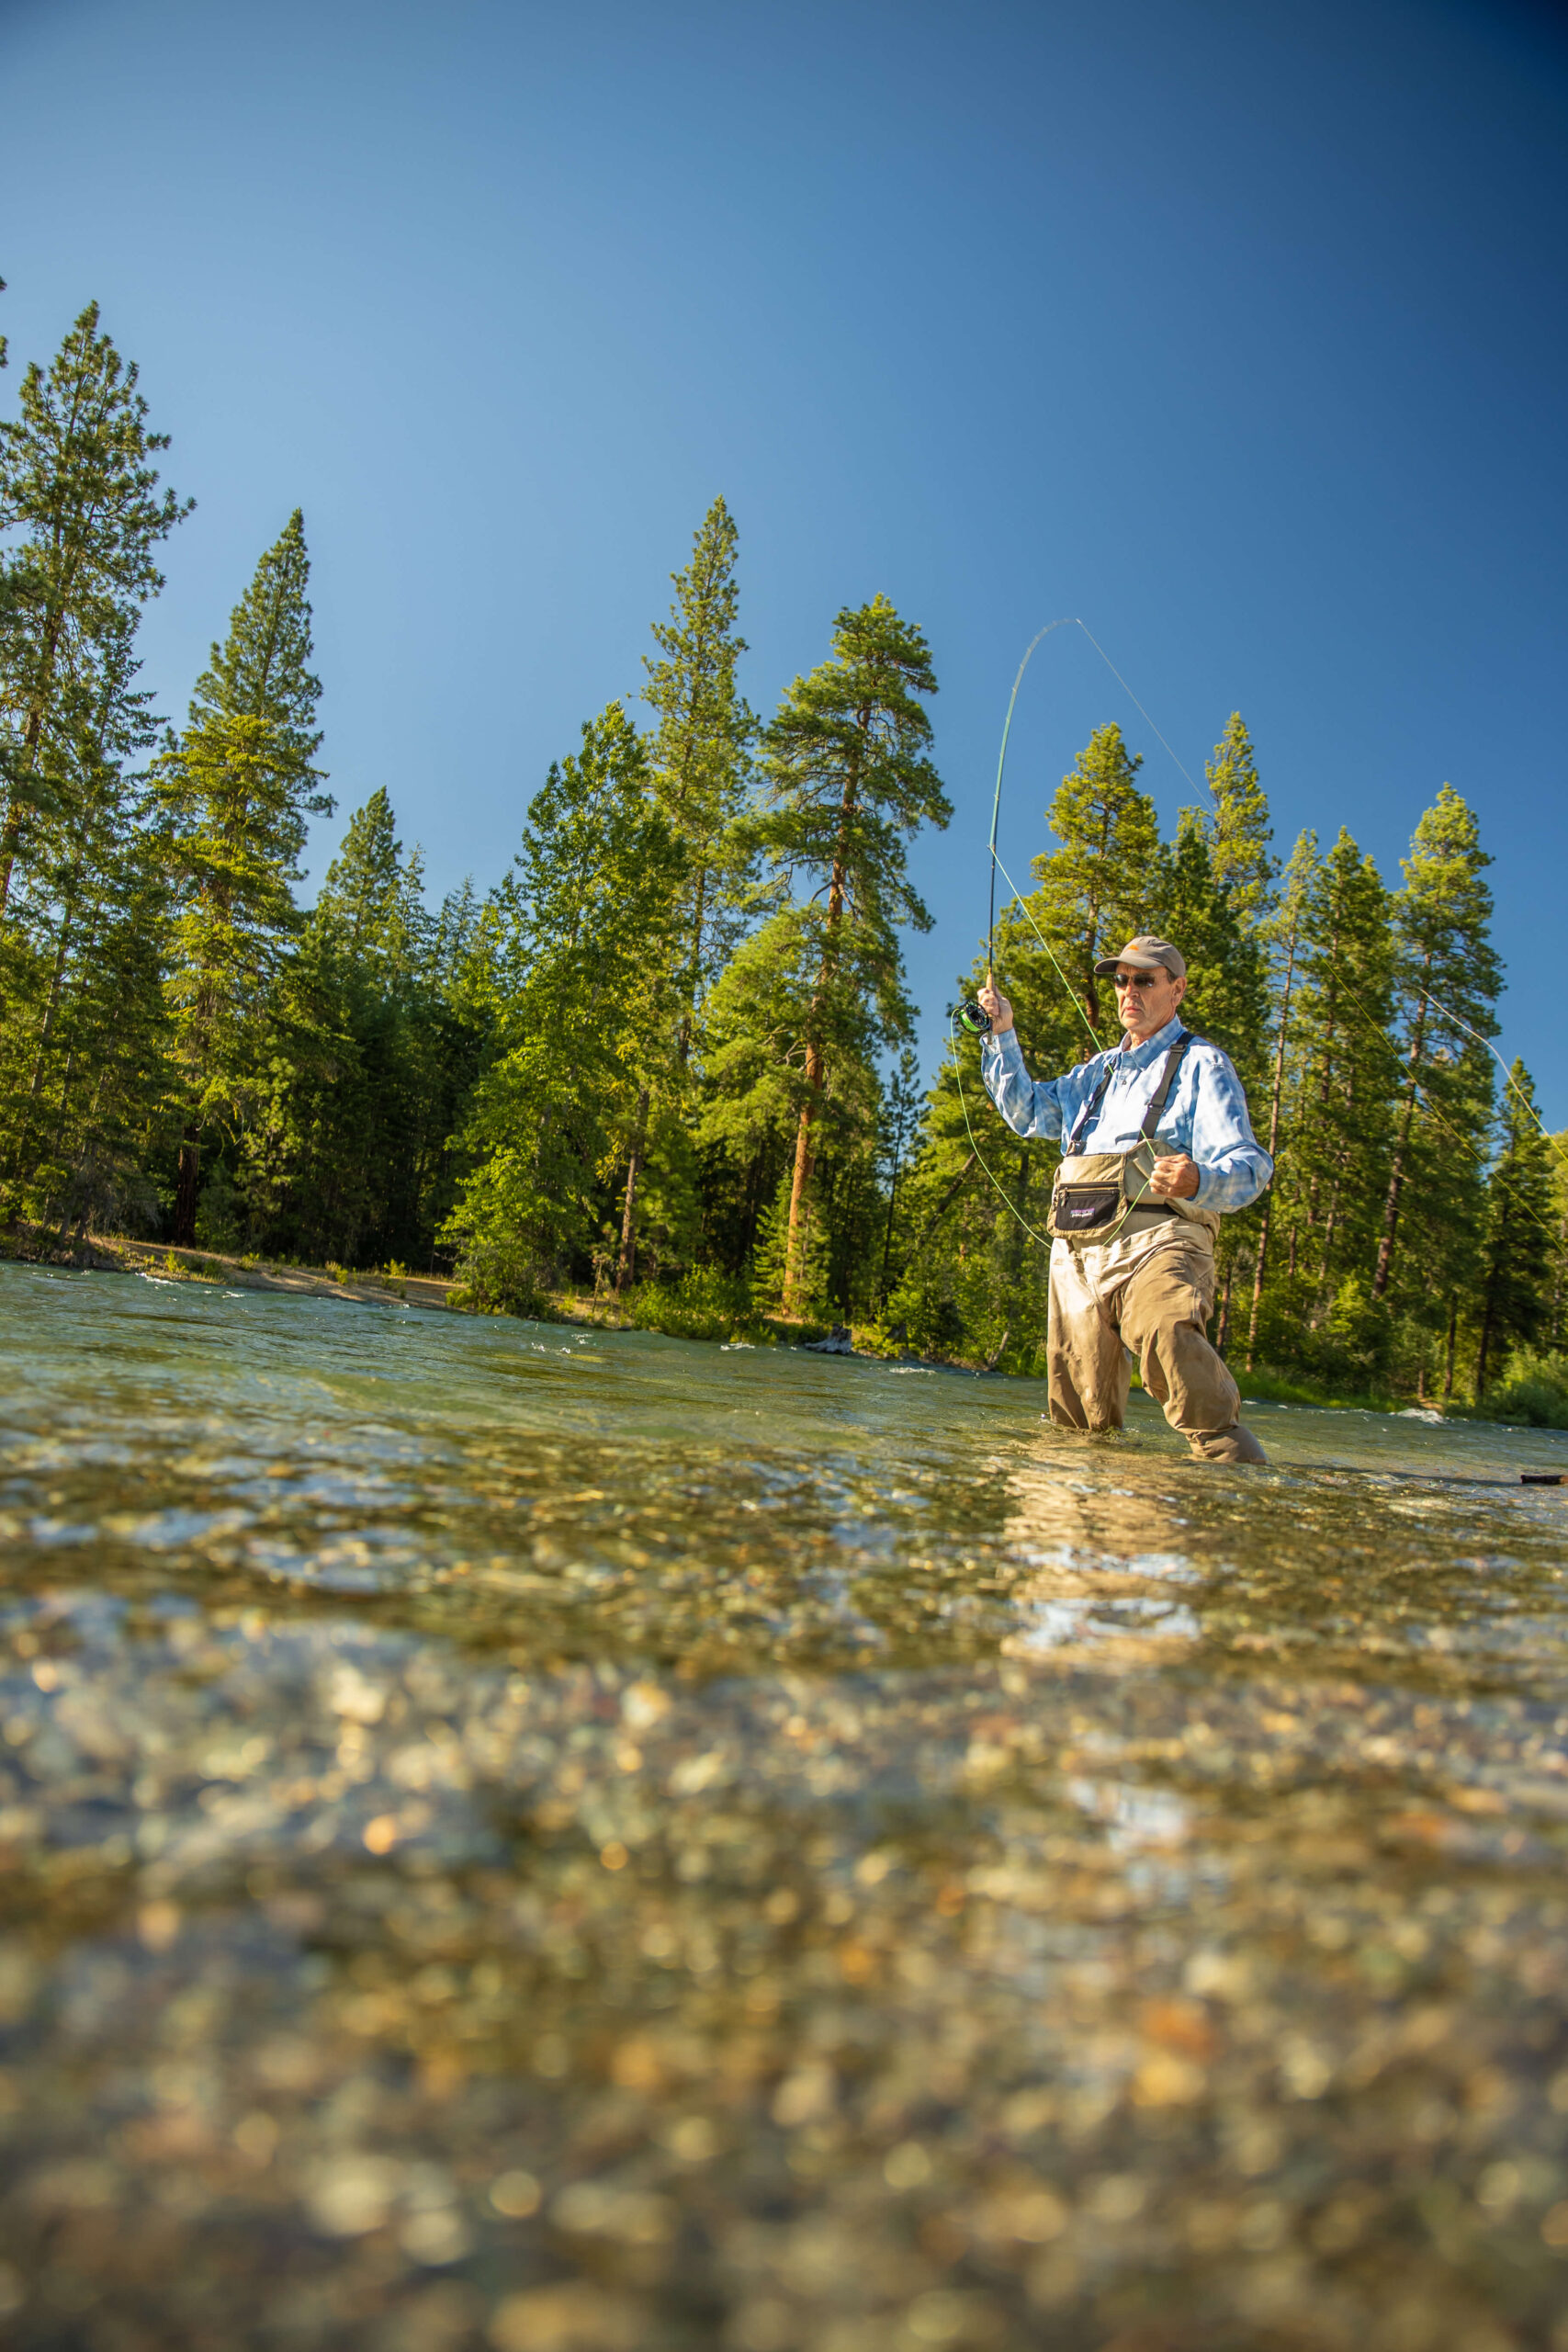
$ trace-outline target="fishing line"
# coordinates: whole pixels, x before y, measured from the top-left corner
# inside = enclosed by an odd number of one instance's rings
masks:
[[[956,1089],[966,1130],[975,1159],[1008,1209],[1030,1238],[1049,1250],[1051,1246],[1050,1238],[1038,1233],[1030,1226],[982,1156],[971,1125],[962,1081],[960,1059],[954,1033],[958,1017],[955,1013],[950,1016],[949,1046],[953,1053]]]
[[[1010,697],[999,750],[988,845],[990,878],[987,943],[988,970],[995,975],[994,942],[996,879],[998,869],[1021,907],[1023,898],[996,854],[1000,797],[1011,722],[1021,682],[1033,653],[1043,639],[1064,626],[1077,627],[1145,721],[1192,791],[1198,789],[1190,773],[1089,628],[1079,616],[1062,616],[1043,626],[1029,643],[1019,667]],[[1023,910],[1080,1015],[1098,1051],[1105,1050],[1050,946],[1024,906]],[[967,1000],[957,1010],[957,1017],[968,1033],[981,1037],[990,1033],[991,1023],[976,1000]]]
[[[994,875],[998,869],[1012,893],[1014,901],[1035,933],[1063,984],[1098,1051],[1104,1052],[1103,1046],[1045,937],[1035,922],[1026,900],[993,849],[992,855],[994,897]],[[994,965],[994,951],[988,946],[988,960]]]
[[[1503,1071],[1506,1084],[1516,1095],[1553,1152],[1568,1167],[1568,1159],[1556,1139],[1546,1128],[1535,1108],[1514,1078],[1496,1048],[1480,1033],[1447,1008],[1428,989],[1417,989],[1416,992],[1422,996],[1450,1021],[1484,1046]]]

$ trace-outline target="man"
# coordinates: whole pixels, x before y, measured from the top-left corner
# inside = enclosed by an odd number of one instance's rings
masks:
[[[1247,1207],[1269,1182],[1273,1164],[1253,1137],[1243,1088],[1229,1059],[1212,1043],[1192,1035],[1173,1065],[1173,1051],[1187,1035],[1177,1014],[1188,987],[1184,958],[1168,941],[1140,933],[1117,956],[1096,963],[1096,974],[1113,978],[1123,1034],[1120,1046],[1051,1080],[1033,1082],[1025,1070],[1010,1002],[988,978],[977,999],[993,1023],[982,1049],[982,1080],[1002,1116],[1020,1136],[1066,1139],[1067,1155],[1124,1153],[1148,1143],[1111,1238],[1055,1238],[1051,1250],[1047,1354],[1051,1419],[1057,1426],[1092,1431],[1122,1427],[1129,1385],[1128,1353],[1137,1356],[1144,1385],[1201,1460],[1262,1464],[1267,1456],[1237,1418],[1240,1397],[1235,1382],[1204,1334],[1216,1287],[1213,1244],[1220,1214]]]

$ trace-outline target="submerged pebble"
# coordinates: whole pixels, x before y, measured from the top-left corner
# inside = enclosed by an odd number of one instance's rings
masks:
[[[1561,1462],[1561,1441],[1292,1412],[1267,1475],[1194,1470],[1150,1416],[1121,1444],[1071,1446],[1041,1429],[1034,1388],[630,1337],[587,1354],[565,1333],[250,1296],[236,1301],[7,1269],[0,1502],[0,2316],[8,2344],[108,2352],[367,2346],[374,2352],[1245,2352],[1568,2350],[1568,1633],[1560,1494],[1381,1479],[1380,1469],[1497,1476]]]

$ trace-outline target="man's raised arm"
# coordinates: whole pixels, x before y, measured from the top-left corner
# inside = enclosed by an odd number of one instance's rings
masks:
[[[1055,1139],[1061,1136],[1063,1121],[1057,1080],[1032,1081],[1024,1067],[1010,1001],[996,988],[989,974],[986,984],[978,992],[978,1002],[992,1020],[992,1032],[982,1041],[981,1073],[983,1083],[1002,1117],[1014,1131],[1023,1137]]]

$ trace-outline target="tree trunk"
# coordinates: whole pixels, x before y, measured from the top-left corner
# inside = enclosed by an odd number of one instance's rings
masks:
[[[900,1168],[900,1160],[896,1156],[891,1176],[888,1208],[885,1232],[885,1244],[879,1289],[879,1307],[885,1305],[887,1295],[891,1242],[895,1218],[897,1188]]]
[[[186,1131],[180,1145],[175,1210],[175,1246],[188,1248],[195,1245],[200,1145],[197,1131],[192,1126]]]
[[[1441,1395],[1445,1406],[1451,1397],[1454,1383],[1457,1329],[1457,1292],[1450,1295],[1450,1305],[1447,1333],[1444,1374]]]
[[[826,1059],[813,1035],[807,1044],[806,1074],[810,1091],[800,1114],[789,1208],[783,1306],[785,1317],[795,1316],[805,1271],[798,1261],[805,1195],[814,1163],[812,1131],[823,1089]],[[858,793],[858,768],[852,765],[840,799],[840,824],[830,877],[827,914],[828,937],[808,1025],[815,1033],[835,966],[847,886],[850,837]],[[870,711],[859,714],[863,729],[869,726]]]
[[[1214,1344],[1217,1352],[1224,1356],[1228,1339],[1234,1264],[1227,1262],[1220,1306],[1220,1312]]]
[[[645,1157],[650,1091],[645,1086],[639,1092],[633,1142],[628,1163],[618,1264],[615,1285],[617,1292],[623,1291],[634,1279],[636,1242],[636,1205],[638,1179]]]
[[[805,1268],[800,1262],[805,1196],[814,1164],[812,1135],[823,1078],[823,1059],[816,1046],[807,1046],[806,1074],[812,1091],[800,1112],[790,1197],[783,1307],[785,1317],[796,1317],[802,1310],[801,1302]]]
[[[1493,1298],[1488,1295],[1483,1315],[1480,1329],[1474,1381],[1474,1402],[1480,1404],[1485,1385],[1494,1322]]]

